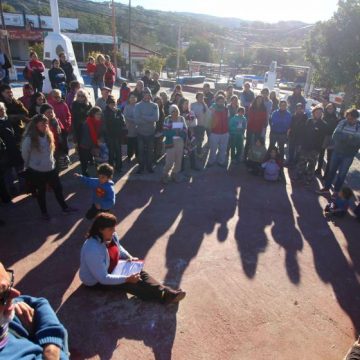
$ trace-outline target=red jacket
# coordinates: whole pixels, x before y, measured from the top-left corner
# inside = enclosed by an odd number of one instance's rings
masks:
[[[96,64],[94,63],[95,64],[88,63],[86,67],[87,72],[89,76],[93,76],[96,68]]]
[[[115,80],[115,68],[111,63],[107,64],[107,63],[105,64],[107,68],[104,78],[105,85],[108,84],[114,84]]]
[[[65,102],[63,101],[58,102],[53,99],[50,96],[48,99],[49,104],[53,106],[56,117],[59,121],[63,127],[66,132],[69,132],[71,127],[72,121],[71,114],[69,108]]]
[[[45,67],[43,63],[41,61],[37,60],[31,60],[28,64],[28,68],[31,72],[35,70],[39,71],[41,73],[45,71]]]
[[[226,107],[221,111],[217,111],[216,109],[212,109],[211,128],[211,132],[215,134],[224,134],[228,133],[229,129],[228,124],[229,123],[228,118],[228,111]]]
[[[248,119],[247,130],[252,132],[261,133],[267,122],[267,115],[266,111],[261,111],[253,110],[251,106],[249,109],[248,115]]]

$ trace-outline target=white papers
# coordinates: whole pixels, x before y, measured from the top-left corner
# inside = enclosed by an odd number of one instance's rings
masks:
[[[184,125],[183,122],[173,122],[172,125],[172,129],[183,129]]]
[[[115,268],[112,273],[114,275],[120,275],[128,277],[129,276],[138,273],[140,273],[144,266],[144,262],[140,260],[138,261],[133,261],[119,260]]]

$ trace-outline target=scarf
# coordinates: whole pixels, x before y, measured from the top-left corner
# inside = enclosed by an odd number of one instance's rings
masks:
[[[4,348],[6,345],[8,341],[8,323],[6,323],[6,324],[0,327],[0,350]]]
[[[102,123],[101,119],[99,120],[98,120],[93,117],[88,117],[86,120],[87,125],[89,129],[91,139],[94,145],[98,146],[98,138],[99,136]]]

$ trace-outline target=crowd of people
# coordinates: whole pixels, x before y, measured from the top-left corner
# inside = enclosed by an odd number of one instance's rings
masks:
[[[31,193],[37,200],[44,221],[51,219],[46,204],[46,187],[51,187],[59,205],[64,213],[78,211],[65,201],[59,171],[67,168],[71,163],[71,140],[80,161],[80,173],[74,173],[92,192],[92,202],[84,217],[93,222],[81,250],[80,277],[84,285],[91,287],[114,286],[145,300],[155,300],[165,304],[182,301],[186,294],[182,289],[174,289],[162,285],[144,271],[125,276],[112,273],[120,260],[138,261],[121,246],[115,228],[118,219],[112,214],[116,199],[113,178],[114,174],[121,175],[123,167],[122,145],[127,144],[127,163],[136,167],[137,174],[154,173],[154,167],[160,165],[164,156],[161,181],[165,185],[172,181],[181,182],[192,175],[192,170],[199,171],[217,165],[225,169],[243,163],[249,173],[271,182],[285,181],[284,167],[288,167],[292,181],[303,182],[309,186],[316,176],[324,183],[318,194],[329,194],[333,186],[332,195],[324,211],[332,216],[345,216],[353,198],[354,192],[344,184],[349,169],[360,148],[360,129],[359,112],[355,109],[348,109],[342,117],[338,115],[335,105],[329,102],[315,106],[309,116],[300,86],[286,99],[278,99],[276,92],[263,88],[257,96],[246,82],[240,95],[230,84],[224,91],[212,92],[209,84],[204,84],[203,91],[196,92],[196,101],[191,102],[185,96],[180,85],[176,85],[171,95],[160,91],[159,74],[148,71],[132,90],[126,82],[121,84],[119,95],[114,96],[115,70],[108,56],[98,55],[96,60],[90,56],[87,69],[94,92],[95,104],[91,103],[88,93],[76,79],[71,65],[63,53],[53,60],[49,75],[52,91],[46,95],[42,93],[45,66],[32,51],[25,71],[28,82],[23,87],[23,97],[15,99],[10,85],[3,83],[0,87],[0,198],[3,203],[10,203],[13,197],[23,192]],[[50,330],[34,340],[29,335],[29,349],[40,356],[53,352],[67,358],[66,332],[45,300],[28,297],[19,298],[13,306],[11,300],[20,294],[13,288],[13,272],[0,265],[0,350],[18,355],[27,349],[19,347],[9,331],[15,315],[21,318],[17,323],[19,333],[25,333],[26,326],[20,322],[24,312],[33,317],[36,311],[43,312]],[[97,177],[89,177],[89,166],[97,166]],[[353,210],[360,220],[359,205]]]

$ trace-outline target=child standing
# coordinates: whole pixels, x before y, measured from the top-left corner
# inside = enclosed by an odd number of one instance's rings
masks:
[[[90,220],[94,218],[98,213],[103,212],[109,212],[115,205],[115,197],[114,184],[112,180],[114,169],[108,164],[102,164],[97,168],[98,178],[92,178],[75,173],[74,176],[80,178],[82,182],[93,190],[93,204],[87,212],[85,217]]]
[[[326,206],[324,210],[325,214],[332,215],[337,217],[341,217],[345,216],[350,205],[350,201],[351,199],[354,195],[353,191],[349,188],[347,187],[343,187],[338,194],[335,199],[332,199]]]
[[[243,150],[244,134],[247,124],[247,120],[245,116],[245,107],[239,107],[237,113],[230,118],[229,130],[230,134],[230,140],[231,158],[233,163],[240,163]]]

